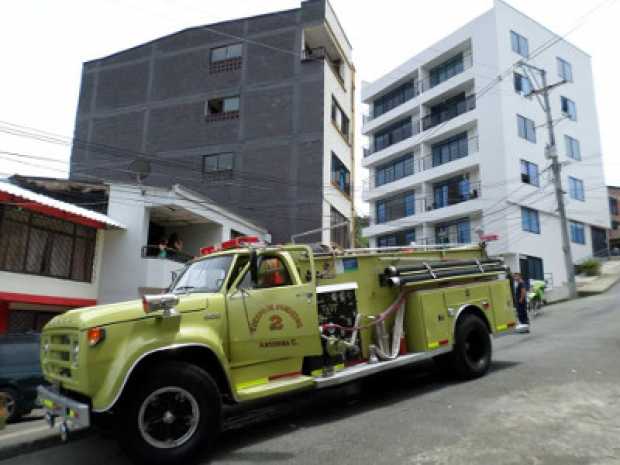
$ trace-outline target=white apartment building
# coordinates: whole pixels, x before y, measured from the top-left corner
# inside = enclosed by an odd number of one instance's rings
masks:
[[[519,270],[532,279],[546,279],[552,284],[556,298],[564,294],[566,277],[561,246],[560,222],[557,213],[549,159],[544,155],[548,140],[544,113],[536,97],[526,95],[541,77],[535,70],[528,73],[514,64],[521,60],[546,71],[548,82],[567,81],[551,91],[550,101],[555,124],[556,145],[562,170],[573,257],[576,263],[607,247],[606,237],[609,221],[590,56],[532,19],[500,0],[495,0],[493,8],[374,82],[362,84],[362,101],[370,107],[369,115],[364,119],[363,132],[370,140],[361,165],[370,171],[363,189],[363,199],[370,204],[371,225],[362,231],[373,246],[405,245],[411,243],[459,243],[478,242],[478,234],[497,235],[499,240],[489,243],[489,253],[504,255],[512,270]]]

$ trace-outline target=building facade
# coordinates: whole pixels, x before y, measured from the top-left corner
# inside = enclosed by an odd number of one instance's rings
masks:
[[[327,0],[306,0],[296,9],[188,29],[84,64],[70,170],[72,179],[101,179],[160,187],[181,184],[212,199],[218,204],[267,226],[275,243],[289,241],[292,235],[315,229],[323,232],[302,237],[308,241],[339,242],[347,246],[352,228],[348,224],[343,228],[329,229],[332,225],[351,222],[353,215],[355,69],[352,62],[351,47],[340,24]]]
[[[619,208],[620,200],[620,186],[608,186],[609,205],[611,226],[609,234],[609,245],[610,249],[620,249],[620,212]]]
[[[536,97],[530,94],[534,81],[540,83],[540,75],[515,64],[520,60],[546,70],[549,83],[566,82],[552,90],[550,101],[554,118],[557,151],[563,167],[562,181],[566,195],[573,259],[577,262],[606,248],[606,230],[609,226],[597,115],[595,105],[590,56],[502,1],[496,0],[493,8],[379,79],[362,87],[362,101],[370,106],[370,114],[364,118],[363,133],[371,139],[361,164],[370,171],[363,189],[363,198],[370,203],[371,224],[363,230],[373,246],[401,245],[413,242],[452,243],[478,242],[479,236],[494,235],[499,239],[489,244],[489,253],[504,255],[512,269],[521,270],[528,278],[547,279],[560,296],[565,289],[566,277],[560,238],[560,228],[548,159],[544,152],[548,142],[544,113]]]

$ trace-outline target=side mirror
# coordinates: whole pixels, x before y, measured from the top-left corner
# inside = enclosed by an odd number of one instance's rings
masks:
[[[180,274],[176,271],[171,271],[171,284],[173,284],[177,279],[179,275]]]
[[[250,259],[250,273],[252,282],[256,287],[258,280],[258,255],[256,250],[252,250],[251,252]]]
[[[179,304],[179,296],[171,293],[166,294],[150,295],[144,295],[142,299],[144,313],[147,314],[163,310],[163,317],[167,318],[178,315],[178,313],[174,307]]]

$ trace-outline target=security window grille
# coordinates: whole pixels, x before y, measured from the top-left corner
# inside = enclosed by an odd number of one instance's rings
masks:
[[[377,223],[383,223],[405,217],[410,216],[415,214],[415,195],[413,191],[409,191],[390,198],[377,201],[376,206],[376,219]]]
[[[432,145],[432,163],[434,167],[468,156],[468,140],[467,133],[464,132],[439,143]]]
[[[332,152],[331,167],[331,180],[332,184],[339,190],[348,196],[349,196],[351,192],[350,180],[350,172],[348,169],[336,155],[336,154]]]
[[[222,47],[215,48],[211,50],[211,55],[210,57],[211,63],[214,63],[226,60],[238,58],[242,57],[242,44],[238,43]]]
[[[583,181],[579,179],[572,177],[568,177],[569,191],[569,196],[573,199],[581,201],[585,201],[585,194]]]
[[[374,118],[381,115],[411,99],[417,95],[417,82],[412,80],[404,83],[395,89],[383,96],[375,100],[373,104],[373,110],[372,112]]]
[[[395,144],[412,136],[412,123],[410,118],[406,118],[376,133],[374,137],[374,145],[375,151],[378,151]]]
[[[534,121],[531,120],[521,115],[517,115],[518,136],[522,138],[534,143],[536,143],[536,130]]]
[[[202,172],[205,179],[211,180],[223,178],[228,179],[232,177],[234,166],[234,153],[220,153],[218,154],[211,154],[203,156]]]
[[[414,174],[414,156],[412,152],[407,155],[387,164],[379,166],[376,170],[375,175],[375,184],[377,187],[400,179]]]
[[[515,92],[523,96],[529,96],[533,90],[533,88],[530,79],[526,76],[515,72],[513,75],[513,80]]]
[[[435,241],[437,244],[456,243],[471,243],[471,226],[469,218],[465,218],[446,223],[441,223],[435,226]]]
[[[525,207],[521,207],[522,225],[522,229],[525,231],[537,234],[540,234],[540,229],[539,212],[535,210]]]
[[[617,216],[619,213],[618,205],[618,201],[617,199],[613,197],[609,197],[609,204],[610,212],[612,215]]]
[[[560,78],[571,83],[573,80],[572,65],[564,59],[557,57],[558,74]]]
[[[330,224],[331,226],[330,234],[331,242],[338,245],[343,248],[347,248],[350,247],[350,236],[349,232],[350,228],[350,223],[348,219],[337,210],[331,206]],[[336,226],[343,223],[347,223],[341,226]]]
[[[582,244],[586,244],[585,233],[585,228],[583,223],[575,222],[570,220],[570,235],[572,243]]]
[[[527,39],[521,35],[513,31],[510,32],[511,38],[511,42],[512,50],[525,58],[529,58],[529,45]]]
[[[580,144],[578,140],[571,137],[565,134],[565,140],[566,150],[567,156],[575,160],[581,160]]]
[[[539,187],[539,174],[538,165],[525,160],[521,160],[521,179],[523,183],[531,184],[531,185]]]
[[[231,119],[239,118],[240,100],[239,96],[232,96],[230,97],[216,98],[208,100],[206,107],[206,115],[207,121],[211,121]]]
[[[349,119],[344,112],[336,100],[332,96],[332,102],[331,115],[332,121],[340,133],[348,144],[350,135],[349,136],[350,126]]]
[[[11,206],[0,206],[0,270],[87,282],[91,282],[97,230],[59,219],[34,213]]]
[[[577,116],[576,107],[575,102],[568,98],[561,95],[561,109],[562,113],[570,119],[576,122]]]
[[[458,55],[437,66],[430,70],[430,86],[433,87],[445,81],[458,74],[462,73],[464,69],[463,54],[459,53]]]
[[[405,246],[410,245],[416,241],[416,235],[415,230],[409,230],[399,231],[388,235],[378,236],[377,243],[379,247],[388,247]]]

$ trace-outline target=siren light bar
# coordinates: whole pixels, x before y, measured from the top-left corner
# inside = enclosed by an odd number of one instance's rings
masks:
[[[233,249],[245,247],[252,244],[257,244],[261,242],[259,237],[255,236],[243,236],[225,241],[218,245],[209,246],[201,248],[200,252],[202,256],[208,255],[216,252]]]

